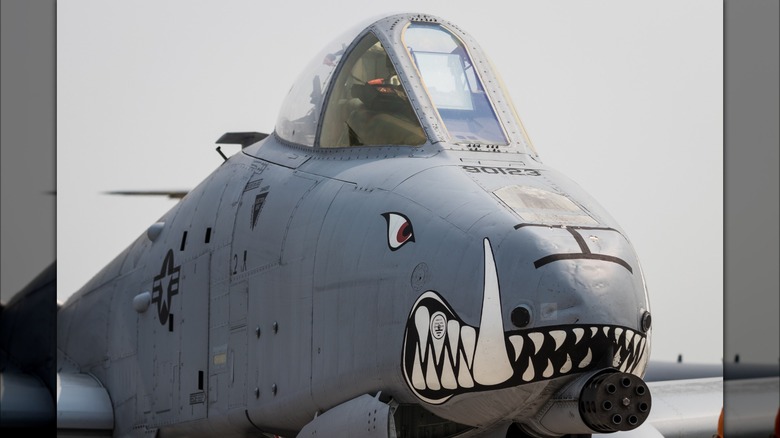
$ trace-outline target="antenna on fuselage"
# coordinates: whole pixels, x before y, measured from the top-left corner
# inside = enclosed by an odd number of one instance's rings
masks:
[[[221,150],[221,146],[217,146],[216,149],[217,152],[221,155],[225,162],[226,161],[228,160],[228,158]]]

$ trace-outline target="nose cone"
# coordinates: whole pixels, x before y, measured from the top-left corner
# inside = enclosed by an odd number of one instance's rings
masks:
[[[638,329],[642,312],[647,309],[647,301],[639,265],[633,250],[626,239],[618,230],[608,227],[551,226],[528,224],[515,225],[515,232],[510,234],[499,249],[501,255],[510,261],[503,265],[509,288],[513,288],[506,303],[512,309],[522,305],[531,313],[529,327],[564,324],[612,324]]]
[[[448,222],[467,232],[469,241],[461,270],[468,268],[474,281],[451,285],[449,290],[428,290],[422,293],[412,307],[406,327],[403,348],[403,371],[408,386],[417,397],[431,405],[442,405],[446,412],[471,411],[481,403],[477,393],[491,391],[490,397],[507,394],[511,400],[519,400],[513,390],[533,387],[532,393],[547,385],[558,385],[545,390],[551,393],[578,374],[609,368],[643,376],[649,349],[649,335],[640,328],[643,313],[647,311],[647,300],[638,261],[629,243],[619,230],[597,222],[586,225],[572,225],[525,223],[505,205],[469,223],[461,216],[447,215]],[[522,406],[508,404],[503,412],[488,415],[506,415]],[[479,201],[471,200],[461,205],[479,206]],[[491,420],[486,417],[479,420],[483,424]],[[450,248],[445,252],[452,254],[458,251]]]

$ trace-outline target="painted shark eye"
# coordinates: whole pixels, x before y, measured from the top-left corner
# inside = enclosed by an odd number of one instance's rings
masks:
[[[388,212],[381,215],[386,219],[388,227],[388,232],[387,236],[389,248],[393,251],[397,250],[406,243],[414,240],[413,230],[411,222],[405,215],[393,212]]]

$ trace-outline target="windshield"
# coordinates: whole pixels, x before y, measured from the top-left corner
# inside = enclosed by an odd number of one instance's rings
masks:
[[[440,25],[412,22],[405,31],[404,43],[422,79],[426,89],[440,116],[455,143],[466,144],[508,145],[508,141],[479,77],[478,73],[463,43],[451,33]]]

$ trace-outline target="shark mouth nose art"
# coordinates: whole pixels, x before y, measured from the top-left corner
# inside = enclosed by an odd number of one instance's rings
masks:
[[[504,331],[498,278],[489,239],[484,239],[484,276],[483,299],[479,327],[473,327],[465,323],[438,293],[430,290],[423,293],[413,305],[406,327],[402,357],[404,377],[409,387],[419,399],[432,404],[442,404],[455,395],[510,387],[592,370],[599,368],[614,368],[620,371],[641,375],[647,362],[647,339],[645,335],[628,328],[614,325],[567,325],[542,327],[530,330]]]

